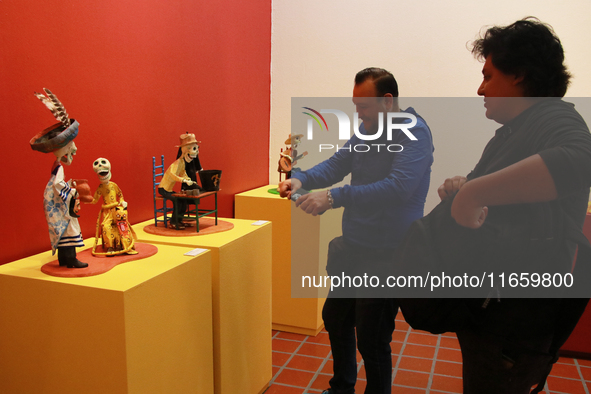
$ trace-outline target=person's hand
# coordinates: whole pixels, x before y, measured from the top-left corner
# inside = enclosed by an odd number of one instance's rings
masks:
[[[292,194],[302,187],[301,183],[298,179],[292,178],[289,179],[285,179],[287,180],[281,182],[278,187],[279,188],[280,196],[283,197],[290,199]]]
[[[458,191],[452,204],[451,211],[451,216],[459,225],[473,229],[477,229],[481,227],[485,221],[488,213],[488,207],[481,204],[473,198],[470,188],[466,187]]]
[[[296,207],[300,207],[303,211],[314,216],[316,216],[322,213],[331,208],[326,191],[320,191],[303,195],[297,199],[295,203]]]
[[[437,189],[438,194],[441,200],[444,200],[451,197],[459,191],[466,182],[468,178],[461,176],[454,176],[456,177],[446,179],[442,185]]]
[[[183,181],[183,183],[187,184],[188,186],[192,186],[194,182],[189,178],[184,178]]]

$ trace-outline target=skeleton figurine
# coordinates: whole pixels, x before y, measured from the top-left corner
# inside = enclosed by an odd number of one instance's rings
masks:
[[[298,156],[297,148],[301,142],[302,134],[292,136],[291,133],[288,138],[285,142],[286,148],[280,152],[280,156],[278,168],[280,183],[281,181],[281,174],[286,174],[286,179],[291,179],[292,171],[296,172],[301,169],[295,167],[297,161],[308,154],[307,151]]]
[[[195,185],[197,180],[192,180],[187,174],[186,167],[190,165],[193,160],[198,160],[199,149],[198,144],[201,142],[196,140],[195,135],[187,133],[180,136],[180,145],[176,147],[181,148],[180,157],[172,164],[168,168],[163,177],[158,190],[161,195],[173,202],[174,212],[177,212],[178,217],[173,216],[171,219],[171,227],[178,230],[183,230],[185,227],[181,220],[187,206],[173,196],[173,188],[177,182],[191,186]],[[202,168],[199,167],[198,171]]]
[[[134,247],[134,242],[135,234],[129,225],[127,218],[127,204],[118,185],[110,181],[112,175],[110,162],[104,158],[97,158],[93,164],[93,169],[101,182],[94,194],[94,199],[89,203],[96,204],[102,196],[103,202],[97,221],[97,228],[95,240],[95,244],[92,251],[93,255],[104,255],[111,256],[124,253],[131,254],[138,254]],[[96,252],[96,247],[98,242],[99,234],[102,236],[102,244],[107,253],[100,253]]]
[[[69,268],[84,268],[89,265],[80,261],[76,257],[76,247],[84,246],[83,241],[77,219],[76,201],[77,197],[76,184],[71,180],[65,183],[64,170],[62,164],[70,165],[77,150],[74,140],[78,133],[79,124],[75,119],[70,119],[62,104],[50,90],[44,88],[44,92],[48,95],[34,93],[60,122],[45,129],[30,140],[32,149],[45,153],[52,153],[57,157],[52,166],[51,176],[44,193],[44,209],[49,231],[53,255],[57,249],[59,265]]]

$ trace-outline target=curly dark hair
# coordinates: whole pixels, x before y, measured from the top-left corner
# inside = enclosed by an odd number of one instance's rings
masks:
[[[564,52],[560,41],[551,26],[540,21],[534,17],[527,17],[504,27],[495,26],[488,29],[483,36],[473,42],[471,51],[474,56],[482,60],[492,55],[492,64],[503,73],[524,77],[523,81],[524,93],[526,97],[563,97],[567,90],[571,76],[564,64]]]
[[[399,95],[397,82],[392,74],[388,71],[384,69],[375,67],[370,67],[358,72],[355,77],[355,85],[359,85],[369,79],[373,80],[376,89],[376,93],[381,97],[388,93],[392,94],[393,97],[398,97]]]

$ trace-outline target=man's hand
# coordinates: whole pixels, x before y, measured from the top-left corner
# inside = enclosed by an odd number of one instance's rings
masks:
[[[184,178],[182,182],[188,185],[188,186],[192,186],[194,182],[189,178]]]
[[[454,176],[456,177],[446,179],[442,185],[437,189],[440,200],[444,200],[452,196],[459,191],[466,182],[468,178],[461,176]]]
[[[300,207],[303,211],[314,216],[316,216],[322,213],[331,208],[326,191],[315,192],[306,194],[297,199],[296,203],[296,207]]]
[[[488,213],[488,207],[483,205],[477,201],[469,186],[466,186],[457,192],[457,193],[452,204],[451,211],[452,218],[460,225],[468,228],[477,229],[483,225]]]
[[[290,199],[292,194],[302,187],[301,183],[298,179],[292,178],[284,180],[280,183],[278,189],[279,187],[280,196],[283,197]]]

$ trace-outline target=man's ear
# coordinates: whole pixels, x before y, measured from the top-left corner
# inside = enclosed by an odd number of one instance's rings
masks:
[[[388,110],[393,108],[393,95],[390,93],[386,93],[383,98],[383,102],[384,108]]]
[[[525,75],[521,74],[523,75],[515,75],[514,78],[513,85],[516,86],[522,83],[525,77]]]

